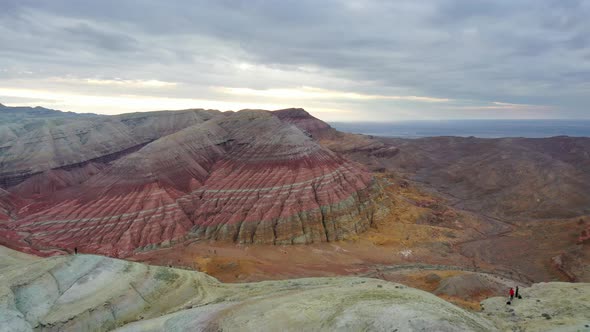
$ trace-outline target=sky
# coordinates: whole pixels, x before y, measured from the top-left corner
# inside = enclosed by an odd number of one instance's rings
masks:
[[[276,109],[299,106],[325,121],[384,121],[437,119],[590,119],[590,0],[406,0],[390,1],[276,0],[212,1],[100,0],[0,0],[0,103],[7,105],[42,106],[67,111],[112,114],[140,111],[197,108],[236,110],[247,108]]]

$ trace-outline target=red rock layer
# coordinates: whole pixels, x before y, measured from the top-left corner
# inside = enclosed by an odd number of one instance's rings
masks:
[[[370,224],[370,214],[366,207],[368,203],[368,187],[371,180],[370,175],[344,159],[325,149],[293,127],[272,117],[260,115],[258,119],[242,126],[258,133],[256,137],[250,137],[247,130],[238,134],[235,148],[219,163],[203,187],[180,201],[195,224],[193,235],[218,240],[230,240],[241,243],[272,243],[277,244],[306,243],[337,240],[364,231]]]
[[[123,257],[139,249],[147,249],[192,237],[247,243],[306,243],[337,240],[365,230],[371,224],[370,190],[371,176],[367,172],[318,144],[296,127],[265,111],[242,111],[187,128],[152,142],[141,149],[118,160],[81,184],[52,194],[53,200],[35,204],[21,210],[28,215],[11,225],[11,231],[26,235],[27,242],[44,249],[77,248],[82,252],[91,252]]]
[[[153,142],[142,149],[119,160],[80,186],[56,193],[59,203],[47,209],[39,209],[36,205],[31,208],[39,211],[22,220],[18,229],[31,234],[28,240],[40,246],[72,249],[76,247],[85,252],[94,252],[117,256],[125,256],[140,248],[147,248],[176,241],[184,237],[192,227],[192,223],[175,201],[186,192],[199,187],[208,175],[213,164],[225,151],[216,144],[223,143],[222,129],[213,125],[205,125],[186,129]]]
[[[8,246],[15,249],[22,251],[34,253],[34,250],[30,250],[30,245],[22,240],[22,234],[10,228],[13,228],[18,217],[18,209],[25,205],[25,202],[15,195],[8,192],[0,188],[0,245]]]
[[[36,246],[50,249],[65,248],[72,250],[76,246],[82,252],[89,252],[115,256],[126,256],[138,248],[147,247],[180,239],[190,230],[192,224],[176,202],[181,193],[154,183],[144,185],[112,188],[97,199],[87,201],[86,198],[66,201],[53,207],[20,220],[18,230],[29,233],[27,240]]]

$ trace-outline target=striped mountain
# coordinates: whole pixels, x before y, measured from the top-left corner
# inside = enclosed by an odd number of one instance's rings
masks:
[[[297,125],[303,111],[309,119],[305,123],[320,123],[320,129],[330,128],[326,124],[312,117],[303,110],[271,112],[260,110],[247,110],[225,113],[201,110],[178,111],[113,117],[67,118],[62,140],[74,140],[75,134],[71,129],[91,121],[96,124],[89,130],[87,144],[78,139],[70,150],[66,142],[55,143],[56,136],[48,134],[32,141],[30,132],[12,139],[0,173],[0,178],[6,190],[26,201],[18,210],[18,218],[0,224],[0,236],[7,245],[38,253],[77,248],[81,251],[124,257],[135,252],[192,238],[241,243],[291,244],[331,241],[342,239],[366,230],[372,222],[372,177],[367,171],[317,143],[306,129]],[[28,145],[31,152],[51,144],[53,148],[47,155],[26,160],[17,159],[24,152],[16,147]],[[112,132],[112,122],[123,136],[111,136],[116,142],[105,142]],[[40,125],[39,133],[52,133],[45,123]],[[48,161],[42,164],[39,158]]]

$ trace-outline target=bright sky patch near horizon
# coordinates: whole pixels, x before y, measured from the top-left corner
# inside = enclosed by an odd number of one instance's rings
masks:
[[[0,0],[0,104],[40,106],[68,111],[108,114],[166,109],[203,108],[234,110],[246,108],[275,109],[300,106],[326,121],[381,121],[438,119],[590,119],[590,0],[483,0],[315,1],[233,1],[79,0]]]

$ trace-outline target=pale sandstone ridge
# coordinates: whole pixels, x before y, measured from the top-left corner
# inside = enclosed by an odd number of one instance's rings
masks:
[[[203,273],[193,271],[148,265],[92,255],[77,255],[40,258],[19,253],[0,246],[0,325],[3,331],[207,331],[357,331],[362,330],[385,331],[587,331],[590,326],[590,283],[540,283],[520,290],[524,298],[515,300],[508,307],[505,297],[493,297],[482,302],[482,311],[472,312],[460,308],[429,293],[398,284],[375,279],[346,277],[328,278],[313,278],[240,284],[224,284]]]
[[[170,112],[171,119],[166,118],[166,113],[127,115],[118,124],[133,128],[133,137],[139,142],[152,141],[107,161],[94,159],[74,167],[51,169],[34,175],[7,189],[26,198],[35,198],[23,209],[19,210],[19,218],[4,227],[11,238],[20,237],[20,241],[4,241],[8,245],[22,249],[31,246],[29,252],[41,253],[45,250],[72,249],[76,247],[83,252],[125,257],[137,251],[175,243],[191,238],[242,243],[293,244],[341,240],[364,231],[371,225],[373,217],[371,196],[374,192],[371,175],[359,165],[351,162],[320,145],[297,125],[313,123],[307,129],[321,128],[332,130],[329,126],[302,110],[283,110],[276,113],[260,110],[246,110],[224,114],[201,110],[195,111]],[[178,118],[196,123],[170,133],[179,126]],[[154,128],[151,136],[144,128]]]
[[[590,283],[575,283],[551,282],[535,284],[528,288],[521,288],[520,292],[523,298],[513,300],[510,306],[506,305],[507,298],[503,297],[496,297],[488,299],[482,302],[483,314],[497,325],[501,330],[510,331],[590,331]]]
[[[428,293],[397,284],[374,279],[356,278],[315,278],[245,284],[223,284],[203,273],[134,263],[92,255],[64,256],[36,259],[21,255],[10,255],[10,261],[0,255],[0,326],[7,331],[106,331],[116,329],[120,331],[201,331],[206,330],[241,331],[320,331],[329,330],[352,331],[364,330],[387,331],[419,331],[436,329],[442,331],[495,331],[494,326],[486,319],[457,307]]]

